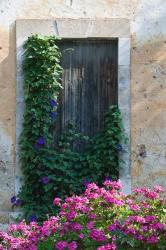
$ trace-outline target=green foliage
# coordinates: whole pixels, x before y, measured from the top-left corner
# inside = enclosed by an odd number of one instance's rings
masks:
[[[121,117],[121,113],[117,107],[111,106],[109,110],[105,116],[105,123],[104,130],[96,136],[89,138],[80,134],[72,123],[69,124],[68,133],[62,135],[56,150],[57,154],[54,155],[54,168],[58,174],[59,178],[52,176],[52,177],[56,183],[56,187],[61,198],[69,194],[77,193],[77,194],[81,193],[84,189],[84,183],[91,182],[97,182],[98,184],[102,184],[104,178],[111,178],[116,179],[118,176],[120,161],[119,153],[123,151],[122,145],[118,143],[123,141],[126,143],[124,135]],[[79,141],[79,144],[84,144],[84,151],[79,151],[74,145],[78,144]]]
[[[52,146],[53,137],[51,132],[51,128],[54,122],[51,115],[56,113],[56,106],[51,105],[51,101],[57,101],[57,99],[61,86],[60,82],[61,68],[59,64],[61,55],[57,45],[56,47],[57,38],[52,36],[48,37],[44,37],[36,35],[28,38],[28,39],[24,46],[25,51],[23,68],[24,66],[24,76],[25,108],[23,130],[20,142],[20,160],[24,177],[24,184],[20,196],[23,201],[23,206],[27,217],[34,213],[38,216],[43,213],[46,214],[52,210],[52,206],[48,205],[51,201],[55,192],[50,183],[49,186],[42,184],[42,177],[52,175],[52,168],[53,164],[52,153],[53,151]]]
[[[111,106],[105,116],[104,130],[100,133],[90,140],[90,145],[86,153],[86,156],[90,172],[92,172],[88,174],[94,173],[93,172],[95,168],[95,173],[97,170],[97,174],[94,178],[93,176],[93,181],[102,184],[104,178],[109,177],[113,178],[117,178],[118,176],[119,171],[119,167],[121,160],[119,156],[119,152],[124,152],[124,148],[120,142],[122,142],[126,145],[127,140],[124,135],[121,113],[117,106]]]
[[[27,219],[34,213],[39,220],[43,220],[47,214],[52,214],[53,208],[52,201],[55,196],[63,198],[74,193],[80,194],[84,189],[84,182],[93,181],[101,184],[104,178],[117,178],[119,169],[120,160],[119,153],[124,151],[121,142],[125,144],[126,142],[123,129],[121,114],[118,107],[112,106],[105,116],[105,122],[103,131],[92,138],[80,134],[72,123],[69,123],[68,132],[62,135],[55,149],[53,146],[53,139],[52,130],[55,123],[54,118],[56,118],[57,112],[58,97],[62,87],[60,82],[60,78],[62,70],[60,63],[61,54],[57,45],[57,38],[52,36],[46,37],[37,35],[29,37],[25,45],[24,73],[25,81],[25,109],[23,129],[20,142],[20,160],[24,177],[24,184],[20,193],[20,198],[23,202],[23,207]],[[77,144],[84,145],[82,150],[78,150]]]

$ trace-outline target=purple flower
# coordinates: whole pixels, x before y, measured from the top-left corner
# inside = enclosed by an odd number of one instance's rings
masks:
[[[83,227],[80,223],[74,222],[75,223],[71,224],[72,229],[75,231],[79,231],[83,229]]]
[[[82,181],[83,185],[85,185],[85,187],[87,187],[89,183],[90,185],[91,181],[87,179],[86,179]]]
[[[108,181],[112,181],[112,178],[110,176],[106,176],[105,179],[105,181],[110,180]]]
[[[56,249],[61,250],[65,249],[68,245],[69,244],[65,241],[60,241],[56,243]]]
[[[52,108],[56,107],[57,105],[57,101],[53,99],[51,101],[50,99],[50,104]]]
[[[41,178],[41,182],[44,184],[48,184],[49,182],[49,177],[47,176],[45,176]]]
[[[111,231],[119,230],[120,229],[120,225],[119,221],[116,221],[107,228]]]
[[[147,223],[148,222],[154,222],[152,221],[156,220],[156,216],[150,215],[148,215],[144,217]]]
[[[32,222],[37,220],[37,218],[35,214],[33,214],[29,216],[29,222]]]
[[[79,236],[80,239],[83,239],[84,238],[84,234],[82,232]]]
[[[89,221],[91,222],[88,222],[86,226],[88,228],[86,229],[90,229],[89,230],[94,228],[94,223],[95,225],[94,221]]]
[[[51,112],[50,115],[53,120],[56,119],[57,115],[57,114],[56,110],[55,112]]]
[[[118,144],[116,148],[119,152],[124,152],[124,148],[123,148],[122,144]]]
[[[77,249],[77,243],[74,241],[72,241],[72,242],[68,244],[68,249],[71,250]]]
[[[18,206],[22,205],[22,200],[16,198],[16,196],[12,196],[14,197],[11,197],[11,202],[13,205]]]
[[[22,204],[22,200],[18,199],[17,198],[15,205],[17,206],[21,206]]]
[[[44,147],[45,142],[45,138],[42,136],[38,138],[34,146],[36,149],[40,149],[43,145]]]
[[[152,235],[147,238],[147,242],[151,244],[155,244],[158,243],[159,240],[157,236],[156,235]]]
[[[106,239],[106,237],[103,230],[96,229],[92,229],[89,234],[90,238],[91,238],[96,241],[98,242],[103,241],[107,240]]]
[[[11,203],[14,204],[15,204],[17,199],[16,200],[16,196],[12,196],[14,197],[11,197]]]
[[[41,136],[37,141],[36,143],[41,146],[43,146],[45,144],[45,140],[43,136]]]

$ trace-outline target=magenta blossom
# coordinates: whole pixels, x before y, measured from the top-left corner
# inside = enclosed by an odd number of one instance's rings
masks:
[[[24,221],[9,226],[8,233],[0,232],[0,250],[8,249],[13,250],[37,250],[40,244],[41,248],[45,249],[49,238],[49,244],[57,250],[93,249],[96,250],[116,250],[116,240],[120,249],[126,249],[131,248],[128,243],[122,239],[118,235],[123,235],[127,239],[131,239],[133,245],[133,249],[153,249],[157,250],[162,249],[166,244],[166,233],[165,214],[166,204],[161,194],[162,190],[158,186],[152,189],[146,188],[137,188],[134,194],[128,195],[123,194],[120,190],[120,183],[108,180],[105,184],[105,188],[98,186],[94,183],[90,183],[83,194],[79,196],[75,195],[65,198],[64,204],[60,198],[55,197],[53,204],[60,207],[60,211],[57,216],[50,217],[41,224],[35,223],[36,217],[34,213],[28,218],[31,222],[28,224]],[[15,204],[17,199],[14,196],[12,200]]]
[[[166,190],[162,187],[163,186],[158,185],[154,186],[154,191],[158,193],[162,193]]]
[[[68,244],[68,248],[69,250],[73,250],[77,249],[77,243],[74,241],[72,241],[72,242]]]
[[[103,230],[96,229],[92,229],[89,235],[92,240],[93,238],[93,240],[98,242],[103,241],[107,240],[106,239],[106,237]]]
[[[61,205],[61,199],[56,197],[55,199],[54,197],[53,203],[54,205],[59,206]]]
[[[97,250],[116,250],[117,249],[115,244],[113,242],[112,244],[108,244],[98,247]]]
[[[116,190],[120,190],[124,187],[123,186],[120,180],[116,181],[113,181],[107,180],[102,184],[107,187],[111,187],[111,188]]]
[[[64,250],[66,247],[67,249],[68,243],[65,241],[60,241],[56,243],[56,249],[59,250]]]
[[[87,229],[89,229],[89,230],[94,228],[94,223],[95,222],[91,221],[87,223]]]
[[[158,237],[154,235],[153,236],[149,236],[147,239],[147,242],[151,244],[156,244],[158,241]]]

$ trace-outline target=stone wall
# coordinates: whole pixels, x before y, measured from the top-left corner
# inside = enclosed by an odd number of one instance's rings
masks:
[[[166,186],[166,146],[166,131],[165,127],[166,121],[166,104],[165,100],[166,90],[166,24],[166,0],[61,0],[1,0],[0,3],[0,223],[7,224],[13,217],[10,201],[10,197],[15,194],[15,142],[16,128],[15,124],[16,102],[16,74],[15,29],[15,21],[19,19],[44,19],[67,18],[126,18],[130,20],[131,34],[131,144],[131,168],[132,186],[143,185],[150,185],[156,183]]]

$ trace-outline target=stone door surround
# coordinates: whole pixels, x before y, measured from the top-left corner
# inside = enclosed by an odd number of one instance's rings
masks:
[[[88,38],[111,39],[118,38],[118,104],[122,113],[125,132],[129,140],[125,150],[127,151],[121,156],[125,163],[121,165],[120,172],[120,180],[124,183],[125,187],[124,191],[127,193],[131,192],[130,147],[130,27],[128,19],[118,18],[109,18],[105,19],[101,18],[93,19],[58,19],[53,20],[25,19],[16,21],[16,57],[17,71],[16,102],[16,161],[15,184],[15,193],[17,194],[20,188],[22,176],[19,164],[19,156],[18,158],[19,150],[19,137],[22,130],[24,107],[23,77],[22,65],[23,57],[23,44],[27,39],[27,38],[33,34],[50,35],[56,35],[62,38]]]

